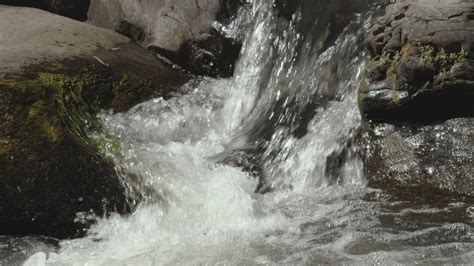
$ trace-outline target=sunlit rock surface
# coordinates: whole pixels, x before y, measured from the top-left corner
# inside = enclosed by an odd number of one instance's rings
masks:
[[[231,77],[234,71],[234,66],[239,55],[241,46],[238,40],[226,36],[220,29],[221,25],[218,20],[225,23],[230,23],[230,18],[236,14],[240,1],[203,0],[195,1],[148,1],[92,0],[89,12],[89,23],[97,26],[115,30],[127,36],[157,54],[165,57],[173,63],[194,74],[216,77]]]
[[[36,9],[0,5],[0,60],[2,64],[0,71],[0,200],[0,234],[40,234],[58,237],[69,237],[83,235],[82,229],[90,223],[94,214],[103,215],[105,211],[127,212],[130,208],[125,197],[125,189],[122,185],[113,163],[103,153],[104,148],[114,145],[113,141],[101,138],[91,139],[89,133],[102,130],[101,123],[94,115],[102,108],[123,111],[144,100],[154,97],[169,97],[175,88],[188,80],[187,76],[161,62],[145,50],[119,34]]]
[[[147,37],[145,41],[147,46],[151,45],[160,47],[167,50],[173,51],[177,51],[184,42],[191,39],[195,40],[205,38],[208,31],[209,31],[219,9],[219,0],[181,1],[149,0],[142,1],[134,0],[92,0],[89,15],[89,22],[98,26],[111,29],[119,29],[121,23],[125,21],[143,29]]]

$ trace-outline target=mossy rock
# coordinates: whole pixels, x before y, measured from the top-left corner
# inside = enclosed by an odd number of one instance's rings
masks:
[[[2,122],[0,126],[0,219],[0,234],[39,234],[63,238],[81,236],[89,224],[88,220],[77,222],[77,213],[93,213],[100,216],[107,212],[127,213],[131,207],[127,202],[126,193],[113,163],[101,153],[100,145],[89,138],[90,133],[102,130],[100,121],[95,116],[100,109],[111,109],[116,112],[125,111],[140,102],[155,97],[169,97],[172,88],[186,82],[187,78],[171,69],[169,74],[135,60],[112,60],[108,51],[98,50],[96,58],[78,58],[59,61],[46,61],[40,64],[25,67],[21,72],[7,75],[0,79],[0,110]],[[100,56],[109,60],[106,67]],[[169,78],[174,76],[174,82],[169,82]]]
[[[469,15],[474,7],[474,4],[456,0],[452,3],[429,3],[419,2],[399,3],[388,5],[386,14],[377,21],[368,35],[368,53],[370,57],[367,65],[365,78],[359,89],[359,106],[364,117],[372,121],[398,123],[420,123],[427,124],[460,117],[474,117],[474,110],[471,105],[474,98],[474,47],[472,43],[474,24]]]
[[[102,125],[96,114],[103,109],[122,112],[139,103],[155,97],[169,98],[174,89],[189,81],[189,76],[159,60],[150,53],[119,34],[36,9],[4,6],[0,5],[0,23],[5,34],[0,35],[0,62],[0,155],[0,231],[0,235],[26,235],[37,234],[62,238],[81,236],[92,221],[87,218],[93,214],[101,216],[111,212],[128,213],[131,209],[126,190],[121,177],[127,174],[117,168],[104,151],[101,142],[108,141],[90,137],[104,135]],[[14,22],[25,17],[21,25]]]

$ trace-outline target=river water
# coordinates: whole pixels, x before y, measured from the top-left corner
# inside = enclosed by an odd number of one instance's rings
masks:
[[[291,17],[277,16],[270,1],[256,0],[242,9],[233,24],[220,27],[226,34],[243,39],[243,48],[233,77],[228,79],[197,78],[180,88],[180,96],[168,100],[156,99],[140,104],[126,113],[114,114],[105,111],[101,115],[107,130],[107,137],[121,145],[110,145],[106,152],[116,161],[122,171],[134,174],[124,176],[124,183],[138,205],[133,215],[99,218],[85,238],[58,242],[36,237],[0,240],[4,264],[47,265],[174,265],[337,264],[380,264],[409,263],[434,264],[455,263],[468,264],[474,261],[474,245],[470,217],[465,217],[466,203],[453,200],[432,198],[424,199],[368,188],[363,173],[362,140],[364,136],[362,122],[357,106],[357,89],[364,66],[363,36],[382,5],[373,1],[360,1],[339,17],[338,27],[329,29],[327,19],[338,12],[331,5],[343,5],[344,1],[331,4],[319,0],[304,6]]]

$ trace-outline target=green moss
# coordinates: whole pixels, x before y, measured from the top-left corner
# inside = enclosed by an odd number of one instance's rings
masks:
[[[93,134],[90,142],[94,147],[97,150],[102,154],[115,160],[120,160],[122,156],[121,153],[121,143],[119,138],[110,134],[109,134],[104,131],[100,132],[97,132]]]
[[[92,60],[75,59],[70,61],[54,62],[46,62],[24,68],[22,73],[8,75],[0,79],[0,177],[8,179],[12,187],[19,187],[24,191],[32,190],[34,185],[26,180],[47,179],[53,176],[69,177],[74,176],[95,175],[100,172],[114,169],[112,161],[121,160],[121,144],[117,138],[106,134],[102,124],[96,115],[100,110],[109,109],[116,111],[126,111],[134,105],[150,98],[161,96],[162,88],[157,87],[153,80],[149,81],[147,75],[144,79],[136,72],[130,73],[128,68],[121,69],[103,66]],[[24,176],[32,176],[25,180]]]
[[[81,150],[85,153],[94,154],[99,150],[97,146],[92,144],[89,135],[91,131],[100,130],[102,126],[95,114],[101,109],[110,107],[113,97],[117,76],[109,70],[85,63],[81,66],[75,65],[71,67],[57,62],[46,62],[41,65],[29,66],[20,74],[10,75],[0,80],[0,111],[5,119],[0,126],[0,139],[8,137],[14,141],[0,143],[0,155],[18,157],[27,154],[33,160],[43,157],[50,151],[60,146],[65,140],[70,141],[78,146],[72,150]]]
[[[363,106],[363,100],[365,99],[365,95],[368,89],[368,85],[366,80],[364,79],[360,82],[359,86],[358,97],[358,102],[359,106]]]
[[[448,53],[443,49],[437,50],[432,46],[426,45],[418,47],[419,52],[423,61],[427,63],[432,64],[440,71],[446,71],[448,70],[457,63],[466,60],[467,56],[467,52],[462,48],[459,52],[455,53]]]
[[[113,109],[117,112],[121,112],[127,110],[133,106],[130,105],[141,102],[147,98],[156,98],[162,96],[159,90],[149,81],[143,79],[133,74],[125,73],[122,77],[118,82],[114,84],[114,94],[115,96],[112,105]]]
[[[400,104],[399,103],[399,97],[398,92],[395,88],[395,85],[394,87],[391,91],[392,102],[396,105]]]

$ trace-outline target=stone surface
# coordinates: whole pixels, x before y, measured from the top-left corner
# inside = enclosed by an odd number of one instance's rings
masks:
[[[415,188],[422,191],[433,191],[441,193],[466,195],[474,197],[474,164],[472,160],[474,156],[472,145],[474,141],[474,118],[457,118],[436,125],[424,126],[400,126],[385,124],[373,124],[365,137],[366,145],[365,171],[369,179],[369,185],[390,190],[394,187],[403,188]]]
[[[117,112],[124,111],[145,100],[155,97],[169,97],[175,88],[188,81],[188,76],[162,62],[143,48],[114,32],[35,9],[0,6],[0,60],[3,64],[0,70],[0,192],[0,234],[22,235],[27,234],[38,234],[63,238],[84,235],[84,230],[91,222],[91,214],[101,215],[113,211],[126,214],[132,207],[128,202],[122,182],[124,177],[118,174],[116,167],[103,151],[102,146],[114,146],[113,140],[90,137],[91,133],[102,132],[101,122],[95,116],[100,109],[112,109]]]
[[[369,34],[368,43],[368,50],[371,57],[367,65],[366,78],[361,84],[359,92],[359,102],[362,113],[369,119],[384,121],[401,121],[424,122],[438,121],[456,117],[474,117],[474,109],[471,104],[474,99],[474,81],[473,77],[474,63],[474,4],[470,1],[452,0],[450,1],[411,1],[389,5],[386,10],[386,15],[380,18]]]
[[[216,15],[220,7],[219,0],[177,1],[153,0],[138,1],[138,0],[125,1],[117,0],[92,0],[89,12],[89,23],[100,27],[117,30],[123,20],[142,29],[146,33],[146,37],[144,41],[145,46],[155,46],[172,51],[177,51],[183,43],[189,40],[199,40],[205,38],[207,33],[211,28],[211,24],[215,21]]]
[[[229,23],[242,1],[218,0],[183,1],[150,1],[92,0],[89,15],[89,23],[101,27],[115,30],[128,37],[157,54],[163,56],[192,74],[216,77],[228,77],[233,74],[234,66],[239,54],[241,45],[238,41],[227,38],[221,33],[213,28],[213,24],[218,20],[224,23]]]
[[[67,19],[60,16],[52,15],[42,11],[30,8],[21,8],[5,6],[0,6],[0,17],[2,26],[0,32],[0,56],[2,60],[0,67],[0,76],[9,73],[18,71],[21,67],[29,64],[38,63],[45,60],[57,60],[79,56],[85,54],[92,55],[95,50],[100,46],[107,50],[119,45],[128,43],[128,39],[113,32],[95,27],[89,27],[80,22]]]
[[[78,20],[83,21],[87,20],[87,15],[89,7],[90,0],[0,0],[0,4],[12,5],[17,6],[23,6],[39,8],[47,11]]]

